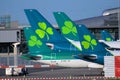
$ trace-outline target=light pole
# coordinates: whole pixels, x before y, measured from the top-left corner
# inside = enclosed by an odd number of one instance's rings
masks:
[[[21,42],[18,42],[13,44],[14,46],[14,66],[18,66],[18,59],[17,61],[18,54],[17,47],[20,43]]]
[[[7,65],[9,65],[9,54],[10,56],[9,45],[7,48],[8,55],[7,58]]]

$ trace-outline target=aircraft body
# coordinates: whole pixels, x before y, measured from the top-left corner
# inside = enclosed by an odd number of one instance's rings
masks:
[[[35,62],[39,62],[52,65],[64,67],[86,67],[99,68],[103,68],[103,65],[101,65],[97,63],[95,63],[81,59],[77,59],[76,56],[76,54],[72,52],[66,52],[68,51],[61,52],[57,52],[53,50],[52,50],[46,46],[44,42],[41,41],[41,40],[34,32],[30,27],[28,28],[29,27],[25,28],[24,27],[24,31],[27,42],[28,47],[29,51],[28,53],[21,56],[22,58],[35,61]]]
[[[61,31],[66,39],[65,39],[68,43],[68,41],[72,43],[73,46],[75,41],[81,43],[81,45],[80,47],[82,47],[81,51],[79,51],[79,54],[74,51],[68,51],[66,47],[67,46],[59,46],[63,48],[66,50],[64,50],[58,51],[52,50],[47,47],[42,47],[38,48],[41,43],[39,42],[33,43],[28,39],[32,39],[30,35],[31,33],[31,35],[34,34],[32,33],[37,34],[36,38],[35,36],[32,38],[36,39],[32,41],[35,41],[39,38],[37,36],[38,36],[43,45],[44,42],[45,44],[47,40],[48,41],[54,43],[51,40],[52,37],[56,43],[60,43],[57,41],[61,41],[59,42],[63,43],[62,40],[59,40],[61,36],[60,37],[57,35],[53,37],[50,36],[53,35],[54,31],[51,30],[55,30],[54,29],[50,27],[46,27],[51,25],[48,24],[48,22],[46,26],[46,20],[42,18],[37,18],[38,16],[38,11],[34,19],[29,19],[31,24],[31,22],[35,24],[30,26],[36,26],[31,28],[34,30],[28,29],[24,29],[26,38],[28,43],[29,50],[30,51],[29,54],[26,54],[22,56],[23,58],[33,60],[44,63],[48,64],[52,64],[57,66],[70,67],[87,67],[102,68],[104,63],[104,56],[109,55],[107,56],[112,56],[112,54],[107,51],[106,50],[103,46],[101,46],[97,40],[94,37],[86,28],[84,25],[76,26],[78,25],[72,26],[75,24],[67,18],[66,17],[63,13],[62,16],[63,19],[61,19],[61,12],[57,13],[56,14],[58,18],[56,18],[62,21],[60,21],[63,25],[59,27],[64,30],[62,31]],[[37,44],[35,43],[39,43],[35,46],[39,46],[37,48],[33,48],[33,45]],[[65,28],[66,25],[69,28]],[[31,18],[30,16],[27,18]],[[43,21],[39,21],[39,19],[41,20]],[[47,30],[45,31],[47,32],[43,31],[43,30]],[[30,41],[31,43],[30,45],[29,43]],[[68,30],[67,31],[67,32],[64,31]],[[47,34],[48,32],[49,34],[49,35]],[[77,46],[78,49],[79,46]],[[29,34],[29,37],[26,36],[28,36]],[[44,29],[42,30],[40,29]],[[71,32],[70,30],[71,28]],[[69,47],[68,49],[70,49]],[[36,14],[36,11],[35,12]],[[66,20],[67,19],[69,20]],[[59,26],[59,23],[58,24]],[[44,50],[45,49],[47,50]]]

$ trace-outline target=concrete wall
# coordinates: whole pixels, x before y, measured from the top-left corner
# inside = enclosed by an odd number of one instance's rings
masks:
[[[21,35],[20,30],[0,30],[0,43],[5,42],[19,42],[21,39],[20,40],[21,36],[20,38]]]

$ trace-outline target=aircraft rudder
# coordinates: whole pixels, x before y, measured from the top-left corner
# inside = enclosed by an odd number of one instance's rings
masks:
[[[34,30],[30,27],[27,27],[23,28],[25,36],[27,42],[28,48],[31,54],[32,53],[37,53],[35,54],[42,52],[51,52],[51,51],[39,37],[35,34]]]
[[[88,30],[86,26],[81,24],[82,25],[78,25],[77,28],[79,36],[80,41],[83,51],[88,52],[94,52],[101,51],[105,51],[105,49],[98,41],[92,33]]]
[[[113,37],[110,35],[111,34],[107,32],[109,31],[103,30],[101,32],[101,36],[102,40],[109,41],[114,41]]]

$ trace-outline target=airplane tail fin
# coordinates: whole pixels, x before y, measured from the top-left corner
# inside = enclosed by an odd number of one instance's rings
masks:
[[[52,52],[51,49],[46,46],[40,39],[39,37],[38,39],[38,37],[35,33],[31,28],[32,27],[25,27],[24,29],[23,27],[25,38],[27,42],[28,49],[28,53],[26,54],[21,55],[21,58],[29,60],[36,60],[40,59],[38,60],[43,59],[43,54],[44,56],[44,58],[47,59],[49,58],[50,59],[51,54],[50,53]]]
[[[114,41],[114,39],[106,30],[102,30],[101,33],[102,40],[109,41]]]
[[[29,51],[30,54],[35,53],[33,54],[46,53],[51,52],[51,51],[40,39],[31,28],[32,27],[25,27],[24,29],[23,27],[25,37],[27,42],[27,44]]]
[[[91,52],[95,53],[96,51],[96,54],[103,51],[103,54],[105,50],[106,51],[105,49],[98,41],[93,35],[86,27],[85,25],[78,25],[77,28],[79,36],[80,41],[83,51],[87,53],[88,52],[89,52],[93,53]],[[105,55],[106,55],[106,54],[105,53]]]
[[[27,27],[23,29],[24,31],[25,36],[27,43],[29,51],[29,53],[27,54],[23,54],[21,57],[25,59],[32,60],[38,60],[42,59],[43,60],[58,59],[69,59],[73,58],[72,55],[76,53],[74,53],[70,52],[72,53],[68,52],[56,52],[47,47],[44,42],[41,41],[41,40],[35,33],[31,27]]]
[[[79,38],[76,27],[77,26],[67,15],[63,12],[55,12],[53,13],[56,20],[58,24],[58,26],[59,26],[62,33],[65,38],[74,45],[80,50],[82,51],[80,43],[77,42],[79,42]],[[78,44],[74,44],[75,40],[77,43]]]
[[[80,55],[82,58],[94,61],[101,64],[104,64],[104,56],[112,56],[112,54],[105,49],[105,46],[104,48],[100,42],[98,42],[98,41],[91,32],[87,29],[85,25],[78,25],[77,28],[78,32],[81,45],[82,49],[83,55]]]
[[[55,12],[53,13],[56,20],[58,24],[58,26],[59,26],[62,33],[65,37],[66,38],[77,41],[79,40],[76,28],[76,24],[63,12]]]

